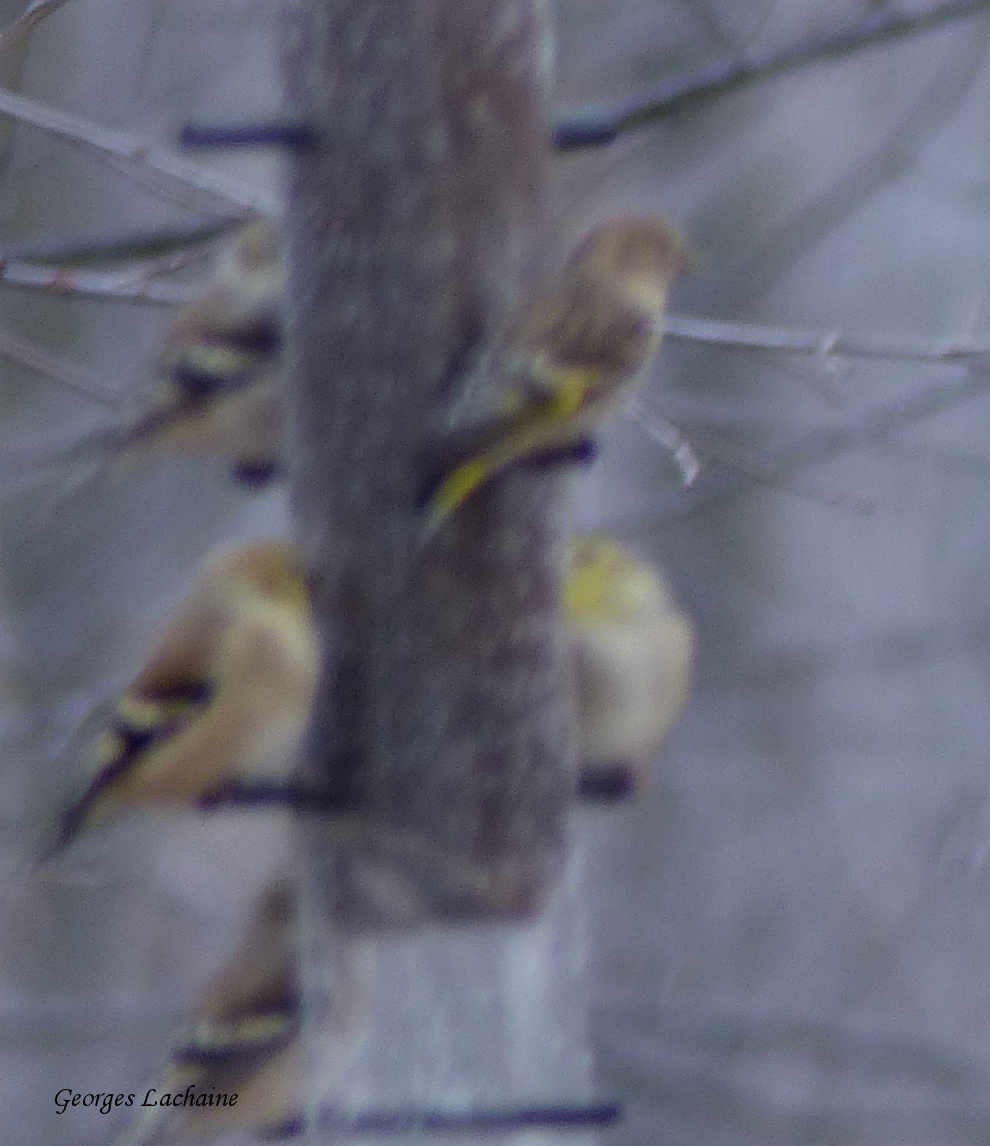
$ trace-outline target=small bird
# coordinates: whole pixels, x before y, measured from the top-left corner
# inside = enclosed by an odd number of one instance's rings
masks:
[[[299,1136],[305,1125],[307,1076],[319,1082],[316,1111],[326,1142],[357,1135],[421,1136],[430,1131],[478,1133],[546,1127],[550,1129],[613,1124],[619,1109],[612,1103],[480,1108],[476,1110],[404,1107],[349,1113],[334,1104],[328,1093],[357,1048],[371,1009],[374,966],[367,956],[341,946],[317,973],[316,989],[304,1031],[301,981],[296,900],[292,883],[285,878],[272,883],[260,897],[238,949],[215,977],[170,1053],[162,1078],[153,1086],[133,1094],[140,1115],[115,1138],[112,1146],[161,1146],[199,1142],[240,1131],[267,1141]],[[315,1070],[306,1055],[318,1054]]]
[[[621,407],[634,390],[659,346],[669,287],[686,262],[686,247],[679,234],[659,216],[626,216],[601,223],[582,240],[556,276],[524,304],[492,358],[491,377],[504,386],[502,411],[472,426],[457,427],[439,448],[445,459],[428,474],[424,502],[424,536],[430,536],[476,492],[504,470],[535,457],[567,459],[584,438]]]
[[[277,1134],[285,1124],[297,1118],[302,1108],[303,1050],[300,1034],[300,994],[295,896],[290,881],[281,879],[266,888],[235,954],[214,978],[189,1024],[172,1049],[164,1076],[157,1084],[140,1093],[141,1116],[115,1140],[115,1146],[149,1146],[153,1143],[204,1139],[241,1128],[268,1135]],[[190,1095],[185,1105],[162,1105],[164,1096]]]
[[[82,796],[65,812],[46,859],[86,831],[133,807],[149,805],[196,806],[237,802],[236,786],[270,785],[265,802],[278,806],[283,785],[285,805],[304,802],[289,782],[299,741],[307,724],[318,675],[318,645],[302,566],[292,546],[274,543],[249,545],[213,556],[168,625],[149,660],[114,707],[106,726],[89,751],[92,778]],[[579,792],[593,797],[606,771],[620,765],[638,773],[657,749],[683,706],[688,691],[694,638],[691,624],[677,608],[658,571],[635,559],[606,538],[590,535],[570,546],[563,588],[563,617],[576,680],[580,772]]]
[[[239,782],[283,780],[291,771],[295,750],[308,719],[318,671],[318,654],[305,577],[294,550],[288,544],[256,544],[223,552],[210,558],[185,601],[179,606],[148,661],[115,706],[107,726],[89,752],[93,777],[82,797],[64,814],[52,852],[59,850],[81,833],[130,807],[151,804],[193,804]]]
[[[563,586],[563,614],[575,679],[580,788],[588,795],[616,769],[628,772],[634,790],[684,706],[690,689],[695,638],[692,624],[677,605],[659,570],[641,561],[605,536],[594,534],[576,538],[568,548]]]
[[[303,997],[297,896],[293,879],[282,877],[271,882],[260,895],[236,951],[213,978],[173,1047],[161,1080],[140,1094],[141,1116],[114,1140],[114,1146],[144,1146],[205,1140],[240,1130],[266,1140],[299,1134],[306,1108],[305,1087],[308,1076],[319,1080],[320,1102],[355,1050],[370,1010],[370,991],[373,968],[366,957],[342,944],[313,971],[312,996]],[[189,1096],[182,1104],[162,1102],[164,1096]],[[309,1006],[304,1033],[303,1005]],[[318,1055],[315,1065],[306,1057]]]
[[[257,219],[239,229],[217,259],[214,271],[199,296],[176,314],[155,367],[156,385],[134,410],[114,424],[88,431],[52,449],[28,450],[28,465],[43,468],[87,459],[97,463],[96,471],[74,482],[66,492],[73,494],[101,475],[108,464],[132,451],[167,448],[219,458],[229,465],[236,479],[252,488],[263,485],[281,473],[284,390],[282,304],[285,285],[280,239],[272,222]]]
[[[236,477],[248,484],[260,484],[276,475],[281,465],[282,377],[283,332],[281,311],[285,280],[280,241],[274,226],[267,220],[257,220],[243,227],[218,260],[214,275],[199,299],[180,310],[170,330],[160,366],[165,385],[157,403],[122,433],[129,445],[151,434],[174,446],[213,452],[230,459]]]

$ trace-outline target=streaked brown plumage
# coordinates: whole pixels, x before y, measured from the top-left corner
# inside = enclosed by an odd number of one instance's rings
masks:
[[[543,455],[575,443],[610,416],[636,386],[661,341],[663,315],[670,286],[686,260],[682,238],[659,216],[628,216],[608,221],[593,229],[576,248],[559,273],[523,306],[494,359],[492,378],[505,385],[502,412],[474,426],[458,427],[441,447],[444,457],[439,476],[428,475],[428,497],[424,512],[424,535],[430,536],[469,498],[499,473],[535,455]]]

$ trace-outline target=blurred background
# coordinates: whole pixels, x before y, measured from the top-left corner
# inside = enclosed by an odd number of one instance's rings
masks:
[[[990,1142],[990,777],[986,765],[989,611],[983,544],[990,407],[974,364],[748,350],[669,337],[641,400],[648,413],[672,418],[708,461],[696,490],[683,492],[670,457],[633,417],[607,429],[599,460],[577,479],[575,523],[611,530],[666,569],[700,633],[694,696],[636,806],[575,816],[587,867],[591,1036],[601,1090],[626,1106],[613,1142],[741,1146],[748,1143],[943,1144]],[[84,714],[136,671],[148,636],[181,592],[190,565],[219,541],[285,532],[285,493],[244,494],[210,461],[156,457],[60,499],[65,473],[3,473],[0,513],[0,731],[5,795],[0,850],[6,888],[0,925],[0,1100],[6,1141],[18,1146],[105,1141],[111,1123],[90,1111],[57,1117],[51,1098],[59,1088],[137,1090],[158,1065],[168,1033],[223,957],[259,884],[288,854],[280,816],[132,818],[80,843],[58,870],[26,883],[31,850],[79,784],[70,735]],[[990,330],[985,274],[990,251],[989,18],[979,16],[689,105],[602,148],[553,159],[550,219],[564,243],[595,220],[627,209],[664,211],[690,236],[698,268],[675,292],[675,313],[938,346]],[[4,83],[67,112],[171,146],[186,119],[262,116],[276,107],[277,8],[244,0],[141,0],[124,6],[72,0],[35,29],[25,50],[0,51]],[[557,111],[616,102],[718,60],[743,59],[861,22],[882,8],[919,12],[935,5],[839,0],[557,0]],[[0,204],[2,244],[183,222],[195,216],[86,149],[4,120]],[[170,315],[167,307],[55,297],[0,285],[0,330],[30,339],[125,396],[144,385]],[[57,440],[108,418],[98,404],[11,360],[0,344],[0,408],[4,442]],[[276,164],[256,155],[209,158],[247,186],[278,187]],[[750,480],[784,457],[791,469],[773,483]],[[3,0],[3,26],[23,9]]]

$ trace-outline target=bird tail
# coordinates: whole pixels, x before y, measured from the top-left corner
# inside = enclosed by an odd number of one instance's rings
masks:
[[[571,427],[561,425],[554,407],[548,406],[546,411],[529,409],[515,413],[497,416],[468,429],[463,435],[451,438],[430,467],[418,501],[423,513],[423,540],[429,540],[450,519],[457,510],[495,477],[519,465],[539,469],[555,467],[562,464],[586,463],[593,458],[596,448],[577,419]]]

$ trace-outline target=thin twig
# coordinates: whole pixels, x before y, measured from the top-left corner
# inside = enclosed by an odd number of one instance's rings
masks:
[[[151,281],[157,268],[145,265],[125,272],[108,272],[86,271],[63,267],[49,267],[16,260],[0,261],[0,283],[55,295],[110,300],[119,302],[164,305],[174,305],[188,302],[193,296],[190,287],[175,283]]]
[[[81,367],[50,354],[34,343],[24,339],[0,326],[0,356],[7,358],[51,379],[69,389],[109,408],[119,408],[120,399],[101,384],[95,375]]]
[[[122,162],[124,172],[139,179],[151,174],[164,184],[185,193],[193,192],[205,198],[210,210],[226,215],[237,209],[271,215],[279,214],[278,199],[267,192],[186,160],[161,147],[124,132],[109,128],[0,88],[0,114],[77,144],[105,158]]]
[[[0,32],[0,52],[10,48],[24,39],[31,33],[37,24],[65,4],[68,0],[36,0],[24,12]]]
[[[585,109],[561,117],[554,128],[554,145],[559,151],[610,143],[622,132],[654,121],[714,95],[824,60],[846,56],[863,48],[889,42],[957,20],[973,17],[990,9],[990,0],[950,0],[926,12],[904,15],[882,11],[854,28],[809,40],[779,51],[742,60],[723,61],[697,72],[663,83],[646,96],[636,98],[610,109]]]
[[[761,478],[737,471],[707,469],[690,489],[652,499],[650,508],[610,518],[609,529],[620,532],[635,530],[688,516],[712,504],[741,494],[754,485],[783,478],[806,467],[825,462],[890,433],[896,429],[927,418],[970,399],[986,395],[990,389],[990,376],[979,370],[969,370],[961,376],[879,405],[871,410],[852,414],[849,418],[800,435],[788,444],[767,450],[767,466]]]
[[[648,410],[639,398],[630,403],[629,412],[645,432],[649,436],[671,455],[680,472],[682,488],[689,488],[694,482],[701,471],[701,464],[691,443],[671,421]]]
[[[819,502],[860,514],[871,514],[878,508],[875,499],[858,494],[830,488],[791,476],[786,479],[778,473],[775,458],[762,452],[727,442],[720,437],[688,441],[670,420],[651,411],[638,401],[630,410],[640,427],[660,444],[673,453],[682,473],[682,488],[690,488],[704,468],[701,458],[707,458],[723,467],[743,473],[759,484],[765,484],[801,498]],[[685,449],[690,462],[685,461]]]
[[[890,335],[856,334],[761,325],[725,320],[669,315],[665,335],[671,339],[699,342],[732,348],[769,352],[782,352],[816,356],[823,360],[833,358],[859,358],[916,361],[947,364],[975,362],[990,356],[990,336],[966,336],[937,339]]]
[[[197,255],[203,246],[244,221],[239,217],[172,226],[160,225],[109,235],[103,233],[86,236],[50,237],[22,242],[0,249],[0,261],[16,260],[38,264],[76,267],[128,263],[171,255],[195,247]]]

